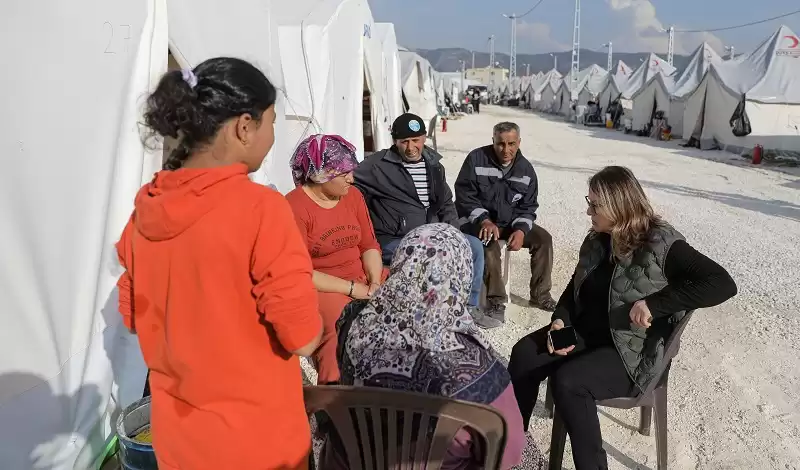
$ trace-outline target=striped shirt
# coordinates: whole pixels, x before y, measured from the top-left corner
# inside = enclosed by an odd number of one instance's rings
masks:
[[[424,160],[419,160],[421,161],[411,163],[407,162],[403,162],[403,165],[412,178],[418,197],[425,208],[429,207],[429,191],[427,177],[426,165]]]

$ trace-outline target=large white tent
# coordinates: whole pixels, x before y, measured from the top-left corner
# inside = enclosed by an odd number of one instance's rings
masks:
[[[788,27],[782,26],[750,54],[742,58],[711,66],[696,90],[688,97],[684,117],[684,138],[694,137],[698,139],[702,149],[719,148],[740,154],[759,144],[770,151],[800,153],[800,43],[796,34]],[[732,131],[734,119],[743,115],[747,117],[752,128],[747,136],[735,136]],[[738,117],[736,112],[740,104],[743,112]]]
[[[142,143],[138,126],[141,102],[167,68],[167,0],[134,0],[123,2],[46,0],[39,2],[17,2],[0,17],[0,52],[7,63],[14,64],[14,73],[0,73],[1,88],[8,91],[0,102],[0,120],[5,138],[0,141],[5,166],[0,174],[0,217],[4,222],[0,238],[0,306],[6,319],[0,333],[0,466],[4,470],[65,470],[93,468],[112,432],[111,414],[141,396],[146,372],[140,356],[136,339],[123,328],[118,312],[115,285],[121,273],[114,244],[131,214],[135,192],[161,167],[161,151],[148,151]]]
[[[646,60],[644,60],[636,70],[626,76],[622,67],[624,64],[620,62],[617,67],[614,77],[609,75],[604,87],[600,94],[600,105],[603,109],[607,109],[609,105],[618,99],[622,99],[626,109],[631,109],[633,104],[629,102],[633,95],[647,84],[647,82],[659,74],[661,74],[667,82],[673,79],[669,78],[675,73],[676,69],[665,61],[656,55],[651,53]]]
[[[428,61],[412,51],[399,47],[399,53],[401,64],[401,82],[407,110],[423,118],[427,127],[433,117],[438,114],[436,93],[432,67]]]
[[[538,80],[531,84],[528,101],[532,104],[532,108],[536,110],[548,112],[552,111],[556,99],[556,95],[561,85],[562,77],[559,72],[554,69],[549,71]]]
[[[596,97],[602,89],[605,78],[608,74],[605,69],[595,64],[577,72],[576,78],[573,82],[571,72],[565,77],[561,84],[556,101],[557,112],[563,115],[570,115],[572,111],[572,104],[586,105],[588,102]]]
[[[589,101],[596,101],[603,89],[608,73],[605,69],[597,65],[591,65],[584,77],[583,84],[578,88],[577,105],[587,105]]]
[[[401,67],[395,30],[394,25],[390,23],[375,23],[375,29],[372,33],[376,34],[382,45],[383,51],[383,59],[385,67],[383,75],[384,85],[386,92],[385,100],[389,122],[391,122],[403,113],[401,73]]]
[[[711,64],[718,64],[722,63],[722,58],[709,44],[704,42],[694,51],[686,68],[676,82],[674,88],[671,92],[669,111],[667,116],[669,124],[672,128],[672,135],[676,137],[682,137],[684,133],[683,125],[684,121],[683,117],[686,107],[687,99],[697,88],[704,77]]]
[[[289,143],[295,145],[310,134],[317,133],[338,134],[354,144],[360,157],[364,154],[365,143],[365,129],[372,134],[376,148],[383,148],[391,144],[383,108],[383,44],[372,32],[374,24],[368,4],[363,0],[294,0],[290,2],[272,2],[271,7],[279,27],[279,41],[287,99],[286,111]],[[370,92],[371,121],[365,125],[362,100],[366,89]]]

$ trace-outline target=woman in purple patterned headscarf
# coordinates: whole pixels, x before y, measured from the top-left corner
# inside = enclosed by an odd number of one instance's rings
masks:
[[[297,148],[291,160],[291,167],[296,188],[286,196],[294,212],[297,224],[309,250],[314,270],[313,280],[318,292],[319,307],[323,322],[322,342],[313,357],[318,373],[318,383],[338,382],[340,375],[336,355],[337,344],[335,325],[345,306],[353,299],[369,299],[385,279],[380,250],[363,196],[353,186],[353,171],[358,165],[354,146],[341,137],[333,135],[314,135],[304,140]]]

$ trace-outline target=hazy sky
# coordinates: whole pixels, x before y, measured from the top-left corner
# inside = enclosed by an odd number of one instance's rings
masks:
[[[611,40],[616,51],[666,53],[668,36],[657,31],[673,25],[679,30],[699,30],[740,24],[779,15],[800,8],[799,0],[582,0],[581,47],[599,50],[601,45]],[[510,46],[510,20],[502,17],[502,13],[523,14],[539,0],[369,0],[376,22],[394,22],[400,44],[412,48],[462,47],[470,50],[488,51],[488,37],[494,33],[496,51],[508,53]],[[518,53],[533,53],[572,49],[574,0],[543,0],[542,4],[529,15],[518,21]],[[688,53],[705,40],[721,53],[724,46],[733,45],[738,53],[752,50],[783,23],[800,35],[800,13],[781,20],[734,30],[711,33],[676,33],[675,53]]]

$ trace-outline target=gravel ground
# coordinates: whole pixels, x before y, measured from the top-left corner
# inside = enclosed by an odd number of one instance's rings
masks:
[[[555,246],[554,284],[553,295],[557,298],[566,285],[577,260],[577,250],[589,226],[584,199],[588,177],[605,165],[616,164],[630,167],[640,179],[658,211],[687,237],[689,243],[726,267],[739,285],[739,295],[720,307],[697,312],[682,342],[682,349],[670,375],[669,419],[669,467],[675,469],[800,469],[800,346],[790,336],[800,330],[800,274],[800,171],[796,168],[752,167],[738,157],[721,152],[703,152],[606,130],[581,128],[553,118],[513,109],[485,106],[480,114],[448,122],[448,132],[439,134],[439,147],[451,186],[468,151],[491,142],[491,127],[500,120],[513,120],[522,127],[522,151],[538,171],[540,185],[538,222],[552,233]],[[638,411],[601,409],[600,418],[611,469],[656,469],[655,439],[637,434]],[[507,358],[517,339],[549,322],[549,314],[527,307],[529,274],[526,251],[512,256],[511,273],[512,300],[506,326],[486,333],[498,351]],[[532,439],[545,454],[549,450],[551,421],[543,418],[544,389],[531,426]],[[563,468],[573,468],[568,444]],[[523,468],[538,468],[538,464],[530,460]],[[312,380],[314,375],[307,364],[303,364]]]

